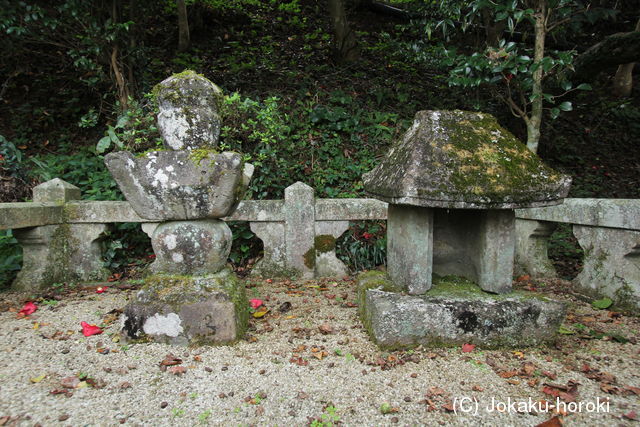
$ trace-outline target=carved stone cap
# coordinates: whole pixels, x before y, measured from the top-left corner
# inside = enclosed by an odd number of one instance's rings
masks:
[[[390,203],[429,207],[479,209],[508,209],[545,206],[559,204],[568,194],[571,178],[555,171],[543,163],[540,158],[508,131],[500,126],[495,118],[488,114],[455,110],[451,111],[419,111],[416,115],[413,124],[400,141],[396,142],[379,165],[363,176],[365,190],[374,197]]]

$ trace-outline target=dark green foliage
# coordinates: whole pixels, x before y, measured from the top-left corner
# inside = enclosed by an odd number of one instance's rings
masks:
[[[576,277],[582,267],[582,261],[584,257],[583,249],[579,245],[576,238],[573,235],[571,224],[558,224],[557,228],[552,234],[548,242],[548,254],[556,269],[560,277],[571,280]]]
[[[11,230],[0,230],[0,289],[8,287],[15,278],[16,274],[22,268],[22,249],[13,235]]]
[[[336,254],[339,259],[343,261],[352,272],[371,270],[379,266],[386,264],[386,222],[382,221],[361,221],[353,223],[347,232],[336,241]]]

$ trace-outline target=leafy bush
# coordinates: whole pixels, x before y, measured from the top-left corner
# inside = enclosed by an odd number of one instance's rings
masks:
[[[13,235],[11,230],[0,230],[0,289],[4,288],[9,286],[22,266],[22,249]]]
[[[386,222],[382,221],[360,221],[353,223],[348,232],[343,235],[336,243],[336,254],[339,259],[343,261],[352,272],[370,270],[382,265],[386,265]]]

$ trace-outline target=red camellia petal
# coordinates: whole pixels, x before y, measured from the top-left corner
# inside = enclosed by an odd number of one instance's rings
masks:
[[[253,309],[257,309],[259,307],[263,305],[263,301],[259,299],[252,299],[249,301],[251,306]]]
[[[476,345],[470,344],[463,344],[462,348],[462,352],[471,352],[474,350],[475,346]]]
[[[108,287],[99,287],[96,289],[96,293],[100,294],[105,292],[107,288]]]
[[[83,335],[87,337],[90,336],[100,334],[104,331],[99,327],[95,325],[91,325],[86,322],[82,321],[84,322],[81,322],[82,330]]]
[[[27,302],[19,312],[20,315],[26,316],[30,315],[36,311],[37,307],[35,303],[31,302]]]

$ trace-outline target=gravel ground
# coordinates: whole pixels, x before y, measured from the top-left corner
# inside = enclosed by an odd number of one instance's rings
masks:
[[[554,408],[546,412],[510,409],[492,412],[492,403],[556,401],[553,395],[543,393],[543,389],[579,403],[603,402],[600,413],[561,408],[560,421],[567,425],[633,425],[636,414],[640,420],[640,324],[639,319],[597,309],[568,295],[553,295],[571,302],[571,309],[565,326],[575,334],[561,335],[557,345],[547,348],[487,351],[479,348],[463,353],[461,348],[445,349],[418,348],[412,351],[387,353],[378,350],[369,340],[358,321],[353,280],[288,282],[284,281],[246,281],[249,298],[262,298],[271,311],[261,319],[253,319],[248,336],[237,345],[194,349],[155,344],[124,345],[118,341],[117,312],[136,291],[111,288],[99,295],[91,287],[39,298],[39,309],[27,318],[16,315],[26,297],[10,293],[0,294],[0,425],[283,425],[536,425],[554,417]],[[171,352],[187,371],[181,374],[161,370],[159,364]],[[85,338],[80,332],[80,321],[104,326],[104,334]],[[590,330],[613,334],[618,340],[588,335]],[[553,283],[546,286],[553,293]]]

